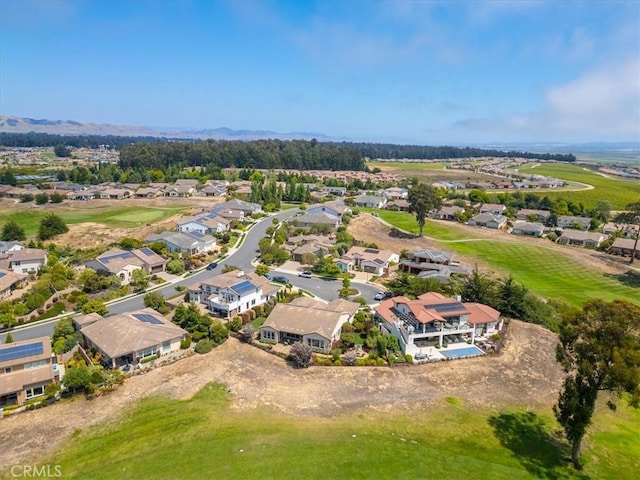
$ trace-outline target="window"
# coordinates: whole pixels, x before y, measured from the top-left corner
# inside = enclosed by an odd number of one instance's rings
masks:
[[[28,388],[26,389],[25,390],[26,399],[29,399],[35,397],[44,395],[44,386],[40,385],[40,386]]]
[[[138,352],[138,356],[141,358],[145,358],[154,355],[154,349],[155,348],[151,347]]]
[[[11,367],[7,367],[4,369],[4,373],[10,373],[12,372],[12,368]]]
[[[275,340],[275,332],[267,330],[263,330],[262,333],[262,338],[266,340]]]
[[[171,342],[169,341],[164,341],[162,345],[162,349],[163,351],[167,351],[170,350],[171,344]]]
[[[313,348],[324,349],[325,347],[325,343],[323,340],[313,339],[309,339],[311,338],[307,339],[307,344]]]
[[[251,303],[251,305],[255,305],[256,304],[256,300],[254,298]]]
[[[28,362],[24,364],[24,370],[28,370],[33,368],[37,368],[41,367],[46,366],[46,360],[43,359],[43,360],[31,362]]]

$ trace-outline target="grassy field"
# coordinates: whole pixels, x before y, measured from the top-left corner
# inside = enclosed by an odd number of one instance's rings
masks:
[[[584,443],[585,470],[578,474],[566,464],[566,446],[558,441],[551,412],[514,409],[498,412],[466,407],[460,400],[449,398],[439,406],[390,416],[352,415],[334,419],[311,417],[293,418],[265,408],[249,412],[229,410],[226,387],[210,383],[192,399],[181,401],[158,397],[146,398],[121,418],[76,434],[61,450],[43,463],[60,465],[64,478],[101,479],[121,478],[194,479],[208,478],[227,479],[335,478],[344,479],[394,478],[399,479],[526,479],[530,478],[567,479],[631,479],[637,473],[640,444],[636,431],[640,414],[625,407],[612,414],[605,412],[596,414],[589,438]]]
[[[68,210],[62,209],[53,212],[59,216],[68,224],[74,224],[88,222],[98,223],[115,227],[132,228],[138,226],[161,221],[168,217],[176,214],[185,208],[182,204],[169,207],[120,206],[110,207],[104,207]],[[31,235],[37,233],[41,220],[51,211],[47,210],[35,211],[20,211],[18,206],[11,211],[5,210],[0,217],[0,228],[11,218],[24,228],[26,234]]]
[[[453,224],[445,224],[428,220],[425,226],[424,235],[442,241],[441,248],[481,260],[502,275],[511,274],[515,279],[531,290],[548,298],[561,299],[574,306],[580,306],[589,299],[600,298],[608,301],[620,298],[626,299],[640,303],[640,285],[626,277],[607,276],[589,269],[569,255],[564,255],[561,251],[534,244],[488,240],[466,241],[470,235]],[[379,217],[401,229],[418,234],[418,226],[414,216],[408,213],[377,210]]]
[[[570,192],[553,191],[543,193],[551,198],[561,197],[576,202],[582,202],[587,209],[593,208],[599,200],[609,201],[614,209],[623,209],[627,203],[640,200],[640,182],[606,177],[577,165],[559,164],[543,164],[534,168],[529,167],[518,169],[522,173],[527,173],[551,176],[562,179],[584,183],[594,186],[595,188],[591,190],[574,191]]]

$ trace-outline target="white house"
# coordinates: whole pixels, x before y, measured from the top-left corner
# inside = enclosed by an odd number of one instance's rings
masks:
[[[204,303],[211,312],[220,316],[228,318],[251,309],[256,306],[265,304],[269,298],[275,296],[280,287],[270,284],[267,279],[252,272],[247,273],[236,271],[231,271],[224,274],[214,276],[202,282],[189,286],[189,300],[193,302]]]
[[[390,264],[399,262],[399,255],[389,250],[381,250],[357,246],[353,246],[341,257],[333,260],[343,272],[349,272],[355,269],[365,272],[371,273],[375,275],[384,275],[388,273]]]
[[[216,214],[211,213],[206,215],[184,217],[178,220],[177,225],[177,230],[180,232],[198,232],[202,234],[222,233],[230,229],[230,221]]]
[[[428,352],[433,355],[438,350],[449,347],[465,347],[469,344],[473,345],[476,337],[492,335],[502,329],[503,322],[498,311],[486,305],[473,303],[464,303],[457,299],[449,298],[434,292],[428,292],[413,300],[401,296],[388,299],[375,308],[376,317],[380,320],[384,330],[397,336],[403,352],[416,357]]]
[[[32,248],[23,248],[25,249],[16,250],[9,254],[9,262],[10,270],[16,273],[26,274],[39,271],[47,262],[47,253],[45,250]]]
[[[387,198],[383,196],[361,195],[354,198],[355,205],[359,207],[372,208],[383,208],[387,202]]]

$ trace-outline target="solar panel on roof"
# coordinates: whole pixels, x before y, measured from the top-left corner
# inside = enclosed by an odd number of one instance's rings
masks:
[[[147,256],[151,256],[155,255],[155,252],[154,252],[150,249],[146,247],[144,247],[140,249],[141,252]]]
[[[39,343],[35,343],[10,347],[0,350],[0,362],[22,358],[23,358],[35,355],[39,355],[43,354],[44,350],[42,342],[37,342]]]
[[[132,258],[133,254],[129,252],[123,252],[117,254],[111,255],[107,257],[103,257],[99,259],[103,262],[107,262],[107,263],[115,259],[123,259]]]
[[[152,315],[148,314],[133,314],[133,317],[140,321],[152,324],[162,324],[164,323],[157,318]]]
[[[453,311],[466,310],[463,304],[459,302],[454,303],[446,304],[426,305],[425,308],[430,308],[435,309],[438,313],[443,312],[449,312]]]
[[[376,249],[372,249],[366,248],[364,251],[364,252],[369,253],[375,254],[379,252],[380,251]]]
[[[247,292],[256,288],[255,285],[248,281],[244,281],[232,287],[232,289],[241,294]]]

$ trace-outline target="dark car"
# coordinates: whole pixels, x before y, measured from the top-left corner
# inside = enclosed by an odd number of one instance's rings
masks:
[[[205,268],[208,270],[212,270],[216,268],[217,268],[218,264],[217,262],[212,262]]]
[[[273,279],[273,277],[269,274],[268,273],[263,275],[267,280],[272,281]]]
[[[288,279],[286,277],[282,276],[274,276],[272,279],[272,281],[280,283],[288,283]]]
[[[312,278],[312,276],[311,272],[306,271],[298,273],[298,276],[304,278]]]

